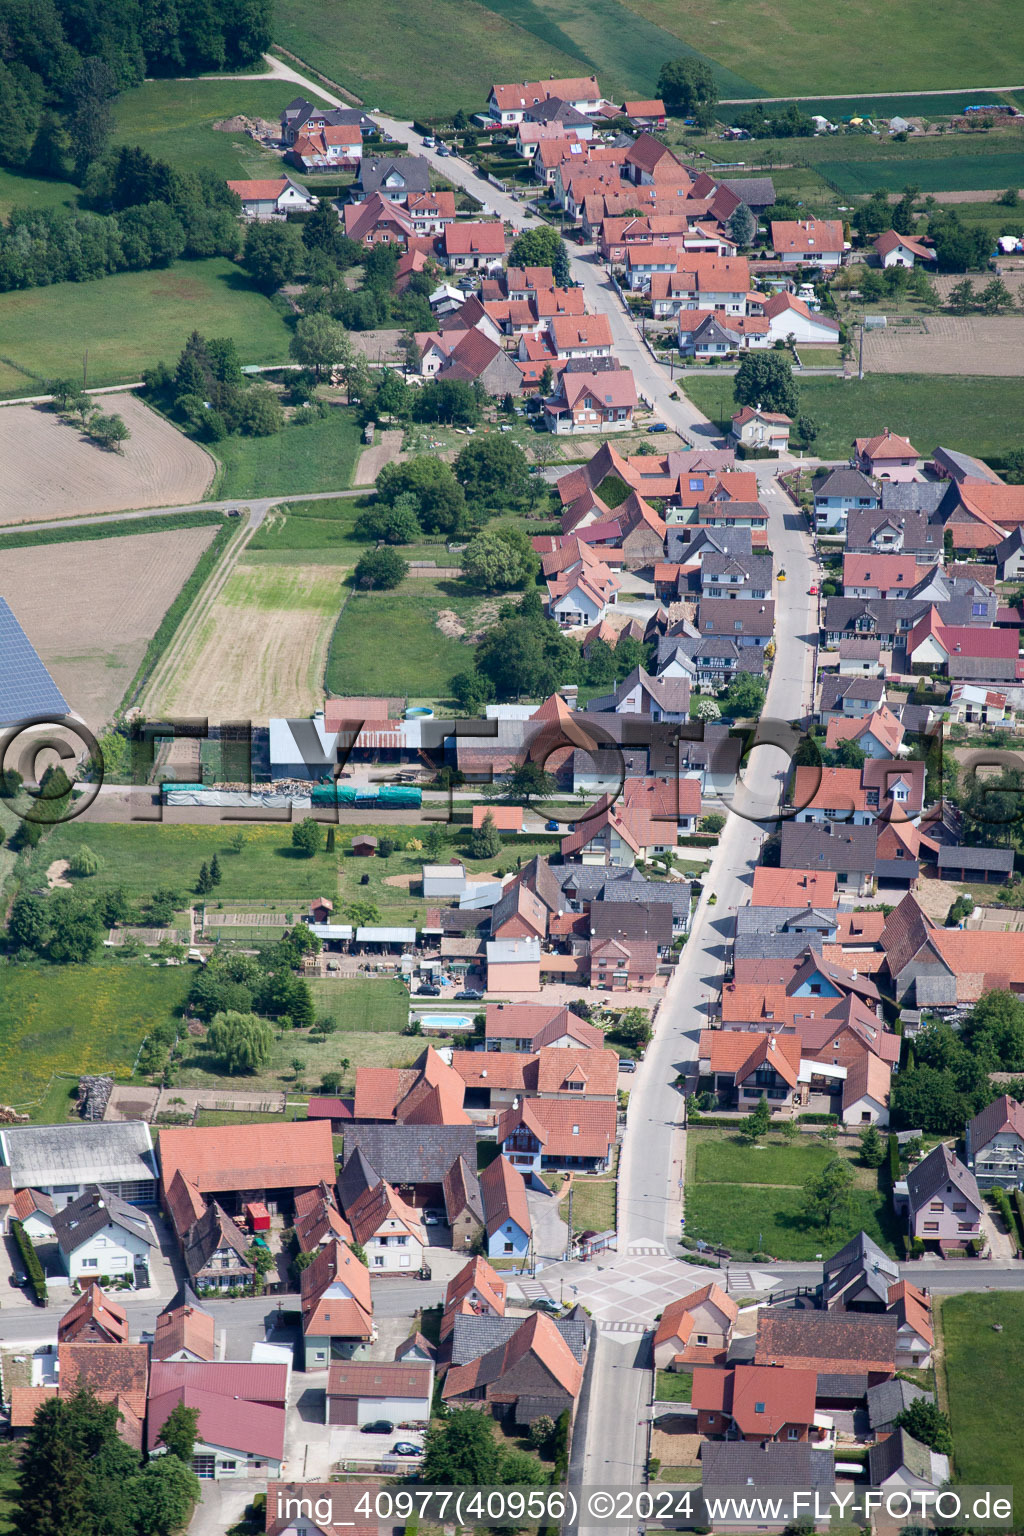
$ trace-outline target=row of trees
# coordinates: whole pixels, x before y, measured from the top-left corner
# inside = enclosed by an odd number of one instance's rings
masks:
[[[123,148],[117,155],[93,164],[85,179],[87,208],[14,209],[0,229],[0,292],[68,281],[90,281],[116,272],[163,267],[180,258],[201,258],[216,255],[236,257],[241,240],[237,217],[241,202],[222,180],[209,171],[179,172],[138,149]],[[52,174],[63,174],[61,140],[57,136]]]

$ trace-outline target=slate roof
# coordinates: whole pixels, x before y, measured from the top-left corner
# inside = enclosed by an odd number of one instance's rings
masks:
[[[867,1374],[824,1372],[818,1372],[817,1396],[819,1399],[842,1398],[855,1401],[864,1397],[868,1389],[868,1378]]]
[[[870,1428],[877,1432],[888,1432],[892,1430],[896,1417],[915,1400],[923,1399],[928,1402],[934,1402],[934,1395],[902,1378],[895,1378],[868,1389],[866,1397]]]
[[[977,1210],[984,1210],[984,1204],[974,1174],[961,1163],[949,1146],[943,1143],[936,1147],[923,1160],[910,1170],[907,1181],[911,1209],[918,1212],[946,1183],[952,1183]]]
[[[337,1182],[337,1191],[341,1209],[346,1212],[368,1188],[374,1188],[380,1181],[382,1176],[369,1163],[360,1145],[354,1143],[350,1152],[346,1134],[345,1161]]]
[[[878,488],[872,479],[859,470],[847,467],[842,467],[825,473],[814,480],[812,487],[815,497],[830,498],[865,498],[870,497],[877,501],[878,497]]]
[[[363,157],[360,164],[359,184],[365,193],[372,193],[378,191],[392,172],[397,171],[404,179],[404,190],[408,193],[426,193],[430,187],[430,164],[423,156],[403,157]]]
[[[991,871],[1007,875],[1012,873],[1014,856],[1012,848],[989,848],[941,845],[938,850],[938,867],[940,871],[947,869],[954,871],[961,869],[971,869]]]
[[[912,1474],[913,1478],[935,1486],[936,1469],[933,1463],[933,1452],[900,1427],[885,1439],[868,1448],[868,1467],[871,1486],[878,1487],[903,1469]]]
[[[523,1322],[523,1318],[515,1316],[502,1317],[456,1314],[451,1337],[451,1365],[456,1366],[463,1365],[505,1344]],[[584,1315],[553,1319],[555,1326],[577,1360],[582,1363],[586,1347],[587,1335],[586,1319]]]
[[[151,1247],[157,1246],[157,1239],[151,1220],[144,1212],[130,1205],[119,1196],[101,1186],[91,1185],[76,1200],[55,1212],[53,1219],[54,1230],[62,1253],[71,1254],[110,1223],[120,1226]]]
[[[70,707],[5,599],[0,596],[0,728],[38,715],[62,717],[70,713]]]
[[[840,872],[873,873],[876,853],[877,829],[875,825],[861,826],[787,822],[783,826],[781,836],[781,867],[814,870],[822,869]]]
[[[705,1488],[743,1489],[749,1484],[758,1489],[777,1488],[785,1490],[815,1490],[827,1495],[835,1486],[833,1453],[812,1448],[808,1442],[768,1442],[763,1445],[748,1441],[705,1441],[701,1448],[702,1483]]]

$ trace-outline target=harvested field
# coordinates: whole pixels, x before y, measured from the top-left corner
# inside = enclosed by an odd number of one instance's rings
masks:
[[[1024,318],[976,316],[957,317],[941,315],[922,317],[923,329],[895,326],[866,332],[864,338],[865,370],[872,373],[964,374],[1009,377],[1024,376]]]
[[[0,564],[0,594],[7,599],[72,707],[95,729],[100,729],[113,714],[164,614],[216,534],[215,525],[9,550]]]
[[[215,467],[210,455],[145,406],[133,393],[103,396],[103,410],[122,415],[132,434],[121,454],[105,451],[46,409],[22,404],[0,409],[0,461],[5,466],[0,486],[0,524],[5,525],[121,510],[187,504],[201,500],[213,478]]]
[[[345,566],[305,565],[271,566],[242,563],[232,571],[206,617],[192,636],[185,657],[172,679],[145,702],[154,713],[197,714],[218,720],[307,715],[322,706],[325,664],[332,631],[342,601]]]

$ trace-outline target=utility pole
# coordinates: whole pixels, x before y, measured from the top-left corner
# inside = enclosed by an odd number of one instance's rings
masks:
[[[574,1192],[572,1183],[570,1183],[568,1198],[568,1231],[566,1257],[570,1262],[572,1258],[573,1238],[573,1196]]]

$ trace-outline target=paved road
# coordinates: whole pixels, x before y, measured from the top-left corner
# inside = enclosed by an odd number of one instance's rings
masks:
[[[816,95],[721,99],[721,105],[754,105],[773,102],[808,101],[856,101],[878,99],[893,100],[901,97],[916,98],[923,94],[931,96],[956,96],[994,94],[1000,92],[1012,92],[1024,90],[1024,86],[996,86],[974,87],[918,92],[870,92],[826,96]]]

